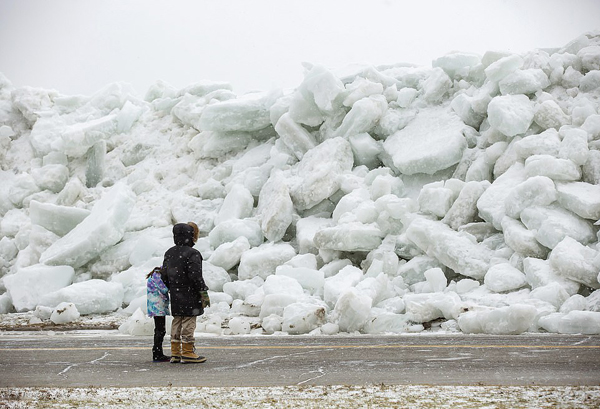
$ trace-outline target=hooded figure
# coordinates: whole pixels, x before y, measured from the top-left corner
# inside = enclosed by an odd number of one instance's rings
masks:
[[[203,259],[200,252],[193,247],[197,238],[194,227],[190,224],[180,223],[173,226],[173,233],[175,246],[171,247],[165,254],[162,268],[161,277],[164,283],[169,290],[171,303],[171,312],[174,318],[172,324],[171,339],[172,357],[171,362],[203,362],[207,359],[194,354],[194,333],[196,326],[196,317],[203,313],[203,298],[208,299],[207,288],[202,275],[202,263]]]

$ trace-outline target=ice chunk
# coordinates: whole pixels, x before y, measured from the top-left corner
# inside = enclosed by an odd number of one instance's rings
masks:
[[[228,282],[223,285],[223,292],[229,295],[234,299],[244,300],[249,296],[253,294],[264,284],[264,280],[259,277],[256,277],[250,280],[236,281]]]
[[[363,332],[367,334],[386,334],[391,333],[395,334],[407,332],[409,328],[408,320],[405,315],[386,311],[379,308],[372,308],[371,313],[371,317],[363,327]]]
[[[596,185],[583,182],[576,182],[572,183],[557,183],[558,201],[565,209],[569,210],[583,218],[596,221],[600,219],[600,185]]]
[[[126,184],[120,183],[111,188],[109,192],[96,202],[89,216],[63,237],[50,246],[40,257],[40,262],[52,265],[59,265],[64,264],[79,267],[84,265],[96,257],[103,251],[118,242],[123,237],[125,224],[135,203],[135,195]]]
[[[533,94],[549,86],[550,82],[546,74],[540,69],[528,69],[526,70],[517,70],[509,74],[500,81],[499,84],[500,91],[503,95],[512,94]]]
[[[525,172],[529,177],[536,176],[546,176],[556,181],[575,181],[581,179],[581,169],[571,161],[567,159],[561,159],[548,155],[535,155],[526,159],[525,164]]]
[[[240,317],[235,317],[230,320],[228,324],[230,330],[232,335],[242,335],[249,334],[251,330],[251,323],[249,319],[250,318],[238,316]]]
[[[365,224],[358,222],[351,222],[332,227],[325,227],[315,233],[314,238],[315,246],[320,249],[344,251],[369,251],[375,249],[380,245],[384,235],[380,229],[375,224]]]
[[[238,275],[240,280],[249,279],[253,277],[258,276],[264,279],[275,273],[276,267],[286,262],[295,256],[296,252],[292,246],[286,243],[266,243],[242,254],[241,260],[238,269]]]
[[[600,184],[600,151],[590,151],[588,159],[584,165],[582,169],[583,173],[582,181],[593,184]]]
[[[509,247],[519,254],[528,257],[545,257],[549,250],[540,244],[536,239],[535,231],[530,231],[519,221],[506,216],[502,221],[502,227],[504,240]]]
[[[568,159],[580,166],[585,164],[589,156],[589,150],[587,140],[587,133],[581,129],[573,128],[563,129],[559,132],[563,137],[559,150],[559,158]]]
[[[400,107],[405,108],[411,105],[418,93],[417,89],[406,87],[405,88],[401,88],[398,93],[398,97],[397,102]]]
[[[581,59],[582,68],[587,71],[598,70],[600,69],[600,45],[591,45],[581,49],[577,52],[577,56]]]
[[[62,151],[71,157],[80,157],[86,154],[89,149],[98,142],[106,139],[116,133],[118,121],[116,113],[95,119],[67,126],[61,133],[62,143],[61,149],[53,149]]]
[[[91,212],[86,209],[64,206],[55,205],[50,203],[43,203],[33,200],[31,200],[29,210],[32,223],[43,227],[59,236],[63,236],[69,232],[85,219]]]
[[[487,181],[470,181],[462,188],[457,198],[447,212],[442,220],[445,223],[455,230],[462,226],[472,222],[476,220],[478,211],[477,207],[477,203],[480,197],[491,184]]]
[[[347,290],[340,296],[335,305],[334,311],[337,315],[339,328],[341,332],[352,332],[361,330],[369,318],[372,305],[372,301],[371,298],[361,293],[353,287]]]
[[[379,94],[383,94],[384,91],[383,84],[376,82],[371,81],[367,79],[361,77],[357,77],[352,83],[346,85],[345,98],[342,104],[347,107],[352,107],[354,103],[358,101],[371,95]]]
[[[40,304],[40,298],[46,294],[51,293],[64,287],[70,285],[74,277],[74,271],[72,267],[68,266],[47,266],[39,264],[19,269],[15,274],[4,276],[3,283],[12,300],[12,304],[18,312],[22,311],[33,310],[36,306]]]
[[[322,296],[325,281],[324,272],[319,270],[305,267],[295,267],[287,265],[281,265],[276,268],[276,275],[280,275],[290,277],[299,282],[303,288],[307,290],[312,294]]]
[[[197,224],[200,232],[206,233],[211,232],[214,226],[214,221],[223,202],[223,199],[206,199],[204,200],[186,195],[174,195],[171,204],[171,211],[174,221],[178,223],[185,223],[192,221]],[[230,224],[243,223],[236,220],[232,220]],[[218,231],[225,229],[222,225]],[[218,245],[214,245],[216,248]]]
[[[344,90],[344,86],[341,80],[339,79],[331,72],[322,65],[316,65],[311,67],[305,75],[304,79],[299,88],[299,92],[303,93],[310,101],[314,103],[319,110],[324,113],[332,113],[341,106],[340,97]]]
[[[153,334],[154,330],[154,322],[153,318],[147,316],[147,315],[141,308],[137,308],[133,313],[124,323],[119,326],[118,331],[123,334],[133,335],[138,336],[149,336]],[[167,325],[167,329],[171,327]]]
[[[278,133],[281,139],[285,144],[294,154],[300,161],[305,153],[317,145],[316,138],[301,125],[297,123],[290,117],[289,113],[284,113],[279,119],[275,127],[276,132]]]
[[[289,194],[289,190],[284,176],[282,172],[274,171],[260,192],[256,215],[260,218],[262,231],[267,239],[274,242],[281,240],[284,236],[287,229],[291,225],[294,213],[293,204]]]
[[[439,103],[451,88],[453,83],[449,76],[444,71],[444,70],[438,67],[433,69],[427,78],[422,82],[423,98],[430,103]]]
[[[55,324],[63,324],[75,321],[80,318],[80,314],[76,307],[73,303],[63,302],[54,308],[54,309],[49,319]]]
[[[600,334],[600,312],[586,311],[576,311],[578,310],[567,313],[568,314],[558,313],[550,314],[540,318],[538,322],[540,326],[549,332],[568,334],[574,334],[595,335]]]
[[[317,231],[326,227],[331,227],[332,223],[331,219],[312,217],[307,217],[299,220],[296,225],[296,237],[299,247],[299,251],[301,254],[308,253],[317,253],[318,251],[317,247],[314,242],[314,237]]]
[[[556,269],[560,275],[593,288],[600,288],[600,284],[598,281],[598,271],[600,271],[600,259],[598,251],[583,245],[567,235],[562,241],[555,246],[549,258],[552,267]]]
[[[377,123],[384,114],[388,108],[387,101],[383,95],[372,95],[372,96],[364,98],[356,102],[344,118],[339,128],[335,131],[334,136],[339,137],[345,137],[370,131]]]
[[[40,168],[32,169],[31,174],[35,181],[38,187],[44,190],[49,190],[55,193],[60,192],[64,187],[69,177],[69,170],[66,166],[59,164],[50,164]]]
[[[516,54],[511,54],[513,55],[503,56],[489,64],[485,69],[485,74],[488,80],[497,82],[501,80],[513,72],[522,67],[524,62],[523,58]],[[485,65],[489,56],[484,55],[483,60]]]
[[[250,216],[254,205],[254,199],[249,191],[243,186],[239,184],[234,184],[224,200],[218,214],[214,220],[215,226],[225,221],[233,219],[244,219]]]
[[[388,137],[384,143],[384,150],[390,157],[394,167],[404,174],[410,175],[420,173],[433,174],[441,170],[446,169],[456,164],[461,160],[463,153],[467,146],[463,133],[465,125],[456,115],[445,108],[421,111],[412,122],[403,129]]]
[[[221,223],[209,232],[208,238],[209,236],[210,245],[215,248],[225,243],[234,241],[241,236],[247,237],[249,244],[253,247],[258,246],[262,243],[264,239],[261,228],[257,221],[253,218],[241,220],[237,219],[228,220]]]
[[[419,194],[418,201],[421,212],[431,214],[440,218],[444,217],[447,212],[451,207],[456,197],[451,189],[439,186],[435,183],[424,185]]]
[[[468,76],[470,70],[481,62],[481,56],[472,53],[458,52],[452,52],[433,60],[432,67],[441,67],[447,75],[454,79],[456,77],[464,77]]]
[[[371,168],[375,167],[379,162],[378,156],[382,151],[382,143],[375,140],[367,133],[360,133],[349,137],[349,141],[354,155],[355,164],[359,166],[361,165],[365,165]]]
[[[458,324],[461,330],[465,333],[478,333],[502,335],[516,335],[527,331],[534,322],[537,316],[537,310],[534,306],[525,304],[514,304],[509,306],[498,308],[491,308],[465,312],[458,317]]]
[[[9,199],[11,203],[15,206],[19,208],[23,205],[26,198],[40,191],[40,189],[35,182],[34,178],[30,174],[26,173],[23,173],[16,176],[12,181],[8,190]]]
[[[543,286],[539,287],[535,289],[530,293],[530,297],[541,300],[547,302],[551,304],[557,309],[559,309],[565,301],[569,298],[569,294],[561,284],[557,282],[553,282]]]
[[[273,95],[261,93],[250,93],[235,99],[231,99],[207,105],[202,111],[199,123],[200,128],[204,130],[221,132],[242,131],[252,132],[260,130],[270,125],[270,117],[269,108],[273,104],[275,99]]]
[[[25,210],[17,209],[10,209],[0,220],[0,235],[3,237],[15,237],[24,226],[28,224],[27,215]]]
[[[527,283],[525,276],[523,273],[508,263],[501,263],[491,266],[485,276],[484,283],[491,291],[498,292],[514,291],[526,285]]]
[[[586,310],[587,304],[585,297],[579,294],[574,294],[569,297],[560,307],[559,312],[564,313],[568,313],[572,311],[579,310]]]
[[[479,287],[481,285],[478,281],[470,279],[461,279],[463,280],[459,280],[456,284],[456,292],[459,294],[464,294]]]
[[[480,217],[493,224],[497,230],[501,230],[501,223],[506,214],[505,211],[505,201],[514,187],[526,179],[524,172],[524,167],[521,163],[516,163],[503,174],[497,178],[494,182],[481,196],[477,203]]]
[[[270,314],[272,315],[267,316],[262,319],[261,325],[266,334],[271,334],[281,331],[282,329],[283,318],[275,314]]]
[[[344,138],[337,138],[329,139],[308,152],[293,170],[295,175],[299,175],[299,180],[291,186],[290,193],[295,205],[298,210],[304,210],[313,207],[336,192],[340,186],[339,175],[347,171],[351,170],[353,163],[353,156],[350,144]]]
[[[242,254],[250,249],[250,245],[248,240],[244,235],[231,242],[224,243],[217,247],[207,261],[216,266],[221,267],[226,270],[230,270],[238,264],[241,258]]]
[[[98,279],[94,279],[86,281],[79,282],[53,292],[47,293],[40,298],[39,304],[54,308],[62,302],[69,302],[74,304],[77,309],[82,315],[95,314],[101,314],[114,311],[121,307],[124,297],[124,290],[122,284],[117,282],[109,282]]]
[[[324,287],[324,301],[331,307],[335,306],[341,294],[350,288],[355,286],[362,279],[363,275],[362,271],[356,267],[349,265],[340,270],[338,273],[333,276],[326,279]]]
[[[102,181],[105,171],[105,157],[107,152],[106,141],[102,140],[97,142],[91,147],[89,149],[86,156],[86,171],[85,176],[86,182],[86,186],[90,188],[95,186]],[[68,179],[68,172],[66,176]],[[66,177],[65,182],[66,184]]]
[[[306,303],[294,303],[284,307],[283,316],[282,330],[290,334],[305,334],[311,331],[325,323],[325,317],[326,311],[324,307],[319,305]]]
[[[567,236],[571,237],[585,245],[596,240],[595,231],[591,223],[569,211],[555,205],[548,206],[535,206],[525,209],[521,214],[521,219],[523,223],[529,230],[536,231],[536,239],[543,245],[551,249],[555,247],[561,240]]]
[[[570,124],[571,120],[568,115],[564,112],[556,102],[552,100],[546,100],[535,108],[534,121],[537,124],[543,129],[549,129],[551,128],[558,129],[564,125]]]
[[[543,176],[534,176],[515,186],[505,199],[505,213],[512,218],[518,219],[522,211],[528,207],[537,205],[544,206],[553,203],[557,198],[557,193],[556,188],[553,182],[550,178]]]
[[[226,270],[221,267],[217,266],[205,261],[203,264],[203,277],[205,282],[207,286],[211,291],[215,291],[219,292],[223,290],[223,287],[225,283],[231,282],[231,279],[229,275]]]
[[[530,135],[514,143],[514,148],[520,159],[526,159],[533,155],[548,155],[557,156],[560,146],[560,139],[559,134],[555,129],[550,129],[538,134]]]
[[[444,273],[441,268],[433,268],[425,271],[424,275],[427,281],[430,285],[433,292],[442,292],[446,288],[447,284],[447,279]]]
[[[559,283],[570,295],[576,294],[579,290],[580,284],[558,274],[556,270],[551,265],[549,261],[540,259],[527,257],[523,261],[523,266],[526,277],[529,284],[533,289],[555,282]]]
[[[488,106],[488,119],[491,126],[507,136],[511,137],[520,134],[524,134],[529,128],[533,120],[534,114],[534,107],[529,98],[523,95],[508,95],[504,96],[498,96],[492,99]]]
[[[452,230],[443,223],[420,218],[418,218],[411,223],[406,232],[408,238],[418,246],[423,251],[428,255],[435,258],[446,266],[458,273],[476,279],[482,279],[487,271],[492,254],[491,250],[484,246],[473,242],[464,236]]]

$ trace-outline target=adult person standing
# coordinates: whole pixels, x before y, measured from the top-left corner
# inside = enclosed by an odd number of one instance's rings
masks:
[[[205,362],[206,358],[195,353],[195,341],[194,334],[196,327],[196,318],[204,313],[204,308],[210,305],[210,301],[208,297],[207,288],[202,275],[202,256],[200,252],[192,247],[198,239],[198,228],[194,222],[175,224],[173,228],[174,246],[165,252],[161,275],[163,282],[169,290],[171,303],[171,313],[173,317],[171,333],[171,363],[198,363]]]

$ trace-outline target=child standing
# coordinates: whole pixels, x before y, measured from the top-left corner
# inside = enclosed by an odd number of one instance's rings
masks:
[[[154,344],[152,349],[154,362],[166,362],[170,361],[170,357],[163,354],[163,342],[166,332],[166,315],[170,315],[169,308],[169,299],[168,290],[161,278],[161,267],[156,267],[146,276],[147,280],[147,306],[148,316],[153,317],[155,326],[154,331]]]

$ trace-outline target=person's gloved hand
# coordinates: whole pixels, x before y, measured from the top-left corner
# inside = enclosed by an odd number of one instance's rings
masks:
[[[208,293],[208,291],[202,291],[200,292],[202,307],[204,309],[210,306],[210,299]]]

